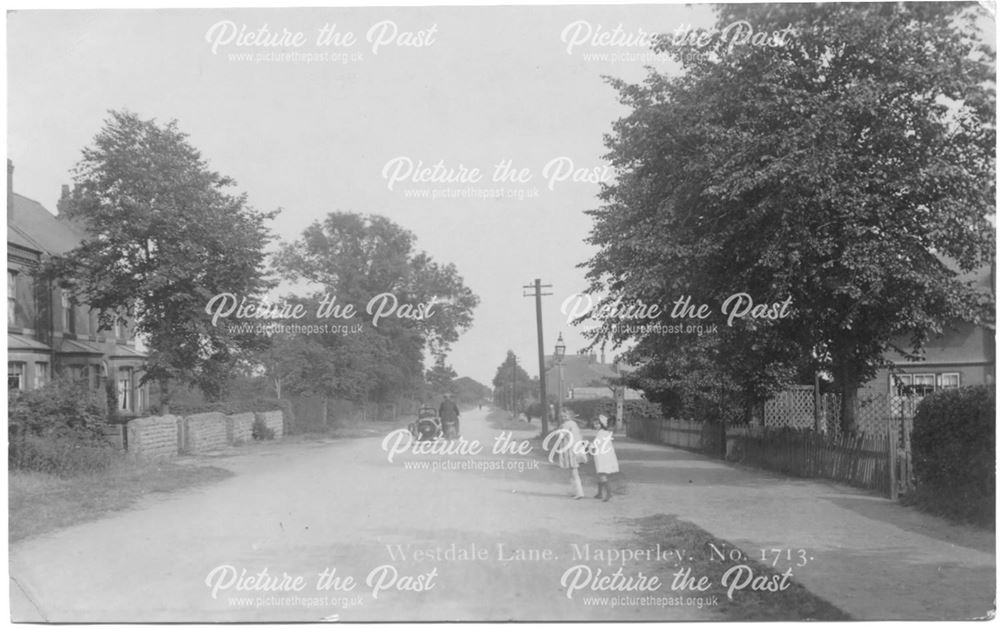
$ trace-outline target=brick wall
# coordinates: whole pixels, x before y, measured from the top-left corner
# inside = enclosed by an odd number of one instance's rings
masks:
[[[130,420],[127,425],[128,445],[129,453],[137,456],[152,457],[174,456],[178,454],[178,430],[179,418],[173,415],[146,417]]]
[[[222,449],[228,445],[226,416],[218,411],[187,416],[183,418],[184,426],[182,441],[184,453],[196,453]]]
[[[230,445],[238,445],[252,441],[252,427],[254,420],[254,414],[249,412],[230,415],[226,416],[227,432],[227,440]]]
[[[284,434],[284,424],[282,410],[259,412],[255,413],[256,417],[261,418],[267,427],[274,431],[274,438],[281,438]]]

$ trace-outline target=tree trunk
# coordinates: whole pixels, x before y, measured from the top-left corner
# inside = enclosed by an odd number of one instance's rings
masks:
[[[170,415],[170,400],[171,394],[169,382],[169,378],[164,378],[159,381],[161,396],[161,415]]]
[[[856,374],[847,365],[841,369],[840,388],[841,386],[841,411],[840,424],[842,434],[848,434],[855,433],[857,429],[856,414],[859,382]]]

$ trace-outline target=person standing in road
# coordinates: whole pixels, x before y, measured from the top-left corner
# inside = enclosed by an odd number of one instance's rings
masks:
[[[584,497],[581,480],[579,474],[579,466],[587,461],[587,455],[582,446],[582,436],[578,425],[570,416],[568,412],[564,411],[563,421],[558,430],[560,435],[553,448],[559,467],[570,470],[570,480],[573,491],[570,495],[575,499],[580,499]]]
[[[453,439],[459,437],[459,418],[460,412],[455,402],[453,401],[450,393],[446,393],[438,411],[439,416],[446,438]]]
[[[592,449],[598,482],[598,492],[595,498],[603,498],[603,501],[609,501],[611,494],[609,479],[609,474],[619,473],[619,466],[616,454],[612,443],[614,425],[605,414],[600,414],[597,419],[598,425],[598,431],[593,441]]]

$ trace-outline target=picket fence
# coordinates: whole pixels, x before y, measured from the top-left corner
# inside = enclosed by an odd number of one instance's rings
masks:
[[[728,458],[744,464],[796,477],[811,478],[823,478],[878,492],[884,496],[894,498],[898,490],[896,476],[897,458],[894,454],[897,448],[894,433],[876,434],[841,434],[829,435],[815,432],[747,426],[734,442]]]
[[[723,453],[728,460],[797,477],[827,479],[874,491],[893,499],[914,487],[910,442],[913,415],[919,399],[894,397],[869,393],[859,398],[856,414],[859,431],[851,434],[842,434],[839,423],[840,395],[829,393],[817,396],[811,387],[795,387],[776,396],[764,404],[755,423],[723,428],[718,424],[697,421],[643,417],[626,418],[627,435],[638,440],[684,448],[715,455]]]

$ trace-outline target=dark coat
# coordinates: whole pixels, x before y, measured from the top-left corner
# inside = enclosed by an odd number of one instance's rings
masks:
[[[449,399],[445,399],[441,404],[439,408],[439,416],[442,423],[454,423],[458,421],[459,410],[455,402]]]

